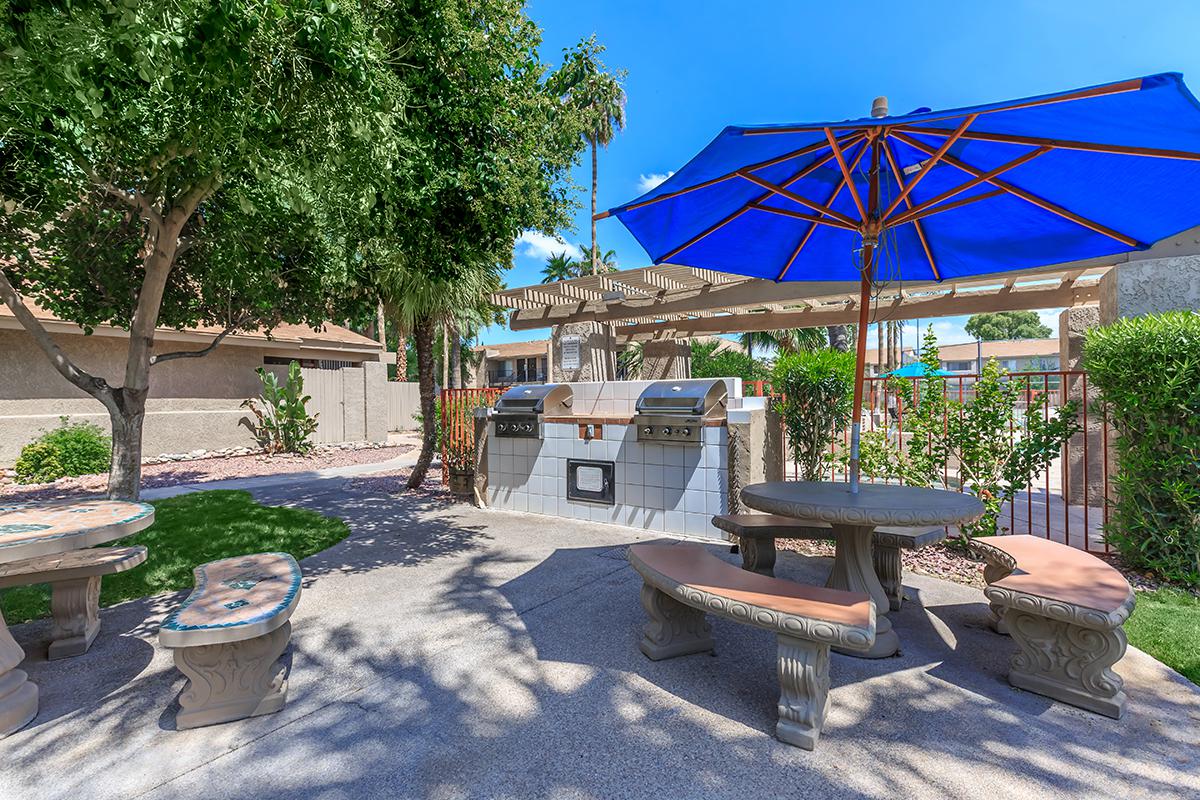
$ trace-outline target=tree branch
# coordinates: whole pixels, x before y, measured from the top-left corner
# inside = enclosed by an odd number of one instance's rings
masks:
[[[149,365],[153,366],[161,362],[184,358],[197,358],[205,356],[216,348],[226,337],[232,333],[246,320],[244,316],[224,329],[206,346],[198,350],[170,352],[151,356]]]
[[[104,379],[94,376],[76,366],[49,334],[45,328],[27,307],[8,279],[3,269],[0,269],[0,296],[35,342],[48,358],[57,371],[68,381],[101,402],[111,411],[116,408],[116,401],[113,390]]]

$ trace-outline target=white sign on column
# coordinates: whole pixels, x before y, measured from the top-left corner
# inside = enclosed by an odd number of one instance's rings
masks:
[[[564,370],[576,370],[581,368],[581,337],[577,335],[569,335],[560,338],[561,358],[561,368]]]

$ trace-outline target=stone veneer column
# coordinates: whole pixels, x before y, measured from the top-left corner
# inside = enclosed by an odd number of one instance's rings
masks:
[[[1137,261],[1114,267],[1100,280],[1100,324],[1106,325],[1124,317],[1131,317],[1173,310],[1195,310],[1200,308],[1200,256],[1191,255]]]
[[[783,480],[782,442],[778,414],[761,408],[730,411],[728,426],[728,509],[731,514],[752,512],[740,502],[741,488],[754,483]],[[758,398],[748,398],[742,402],[755,402]]]
[[[690,377],[691,373],[690,357],[691,349],[688,343],[677,340],[651,340],[643,343],[641,380],[651,380],[685,379]]]
[[[1092,412],[1091,405],[1099,398],[1099,393],[1089,384],[1085,398],[1083,377],[1075,376],[1066,379],[1066,398],[1088,405],[1087,430],[1076,434],[1066,445],[1066,458],[1061,462],[1063,492],[1070,505],[1102,505],[1104,492],[1103,435],[1103,415]],[[1062,310],[1059,320],[1060,370],[1082,370],[1083,348],[1087,330],[1100,325],[1100,309],[1095,306],[1081,306]],[[1086,487],[1084,454],[1085,440],[1087,450],[1086,473]]]
[[[615,368],[615,343],[610,328],[594,322],[561,324],[552,328],[552,345],[553,357],[549,372],[552,382],[582,382],[605,381]],[[579,337],[579,367],[563,368],[563,337]]]

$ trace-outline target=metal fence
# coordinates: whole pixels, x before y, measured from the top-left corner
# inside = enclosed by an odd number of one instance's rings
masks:
[[[504,390],[500,388],[468,388],[464,389],[443,389],[440,394],[439,411],[439,443],[442,465],[442,485],[449,483],[449,457],[451,452],[473,452],[475,447],[474,412],[476,408],[493,406]]]
[[[1079,414],[1082,430],[1066,443],[1058,457],[1003,507],[1000,523],[1004,533],[1026,533],[1052,539],[1089,551],[1108,552],[1102,528],[1109,522],[1110,472],[1114,467],[1110,446],[1113,436],[1106,413],[1089,391],[1087,372],[1064,370],[1009,373],[1005,380],[1018,382],[1022,390],[1017,412],[1023,415],[1042,394],[1050,396],[1041,413],[1048,419],[1052,411],[1073,398],[1081,400]],[[867,378],[864,390],[864,431],[882,430],[902,452],[905,447],[904,408],[895,391],[896,380],[910,380],[917,394],[931,383],[927,378]],[[972,401],[978,375],[966,374],[942,378],[945,396],[963,403]],[[834,481],[848,481],[848,474],[835,457],[849,450],[850,433],[848,429],[838,432],[831,447],[827,478]],[[963,491],[956,462],[952,457],[942,473],[942,488]],[[769,382],[753,381],[743,384],[746,396],[773,396]],[[1009,430],[1010,442],[1019,434],[1016,424]],[[792,478],[799,476],[798,464],[792,463]]]

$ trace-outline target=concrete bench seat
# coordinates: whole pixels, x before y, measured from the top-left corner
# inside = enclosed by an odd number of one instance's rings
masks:
[[[712,517],[713,525],[726,533],[728,539],[738,541],[744,569],[773,577],[776,558],[775,539],[805,539],[816,540],[833,538],[831,526],[827,523],[769,514],[725,514]],[[947,535],[944,527],[918,527],[914,528],[882,526],[875,529],[873,536],[873,567],[888,597],[890,609],[896,611],[900,610],[903,598],[901,550],[915,550],[943,541]]]
[[[642,544],[630,546],[627,559],[644,580],[640,601],[650,618],[639,644],[643,654],[655,660],[708,651],[715,645],[704,613],[715,614],[777,634],[780,694],[776,735],[783,742],[812,751],[816,744],[829,708],[830,645],[867,651],[875,640],[875,607],[869,595],[806,585],[748,572],[719,559],[697,545],[668,545]]]
[[[166,618],[159,631],[159,643],[174,650],[175,664],[188,679],[179,699],[181,709],[175,718],[179,729],[215,724],[278,711],[286,704],[288,666],[280,659],[290,640],[290,618],[300,598],[302,574],[297,562],[287,553],[269,553],[235,557],[202,565],[194,570],[196,587],[183,604]]]
[[[99,599],[102,577],[121,572],[142,564],[147,559],[147,548],[143,546],[126,547],[102,547],[83,549],[0,564],[0,589],[45,583],[51,586],[52,639],[46,656],[51,660],[81,655],[87,652],[100,630]]]
[[[1082,550],[1031,535],[1009,535],[973,539],[972,546],[987,563],[984,573],[994,628],[1000,633],[1010,635],[1020,648],[1010,663],[1009,681],[1012,685],[1116,719],[1122,715],[1126,700],[1122,678],[1110,668],[1125,655],[1128,643],[1122,626],[1134,608],[1135,596],[1126,578],[1109,564]]]

